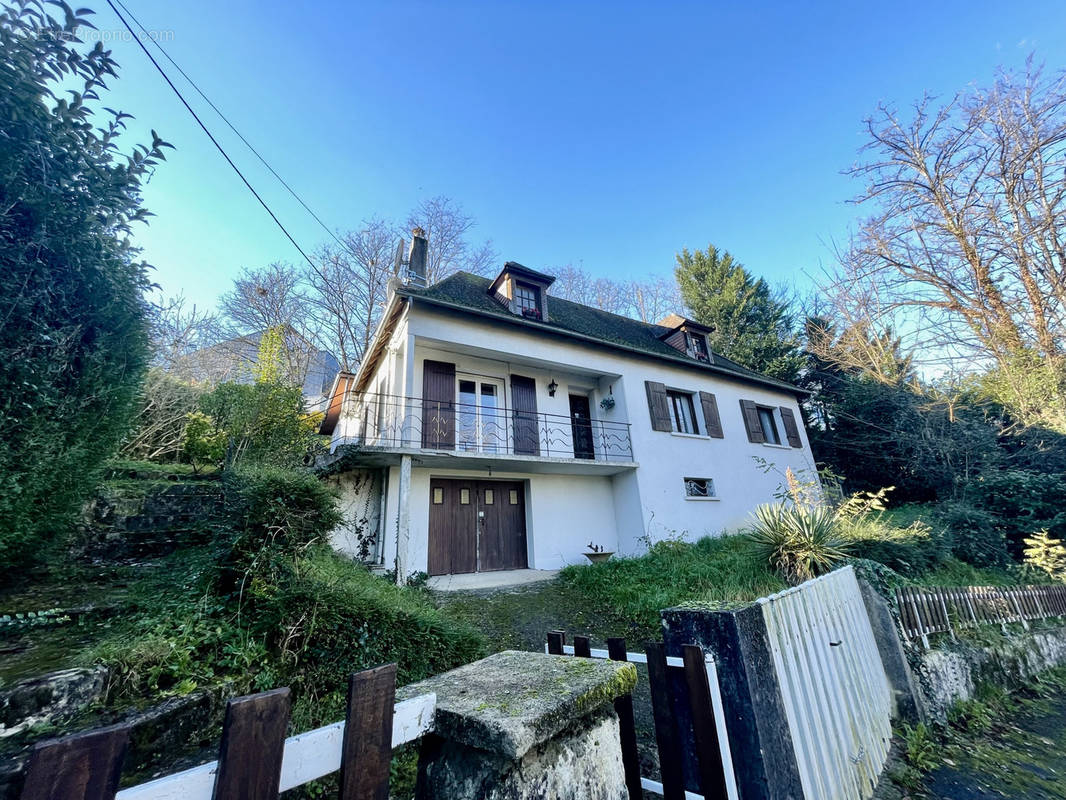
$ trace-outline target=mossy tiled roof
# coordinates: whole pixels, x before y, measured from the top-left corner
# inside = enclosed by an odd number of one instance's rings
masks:
[[[800,389],[782,381],[762,375],[713,352],[710,363],[699,362],[681,353],[660,339],[673,328],[643,322],[549,295],[547,301],[547,320],[533,320],[515,315],[488,294],[491,280],[465,272],[459,272],[427,288],[403,287],[397,293],[439,306],[469,311],[508,323],[594,341],[611,346],[659,357],[685,367],[718,373],[796,393],[803,393]]]

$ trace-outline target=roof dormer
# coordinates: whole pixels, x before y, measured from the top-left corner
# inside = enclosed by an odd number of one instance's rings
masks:
[[[547,306],[547,289],[555,281],[554,277],[535,271],[515,262],[507,262],[500,273],[487,289],[488,293],[515,315],[537,320],[546,320],[548,315]]]
[[[699,361],[711,362],[711,352],[707,336],[715,329],[675,314],[670,314],[657,324],[670,330],[660,336],[661,340],[683,353]]]

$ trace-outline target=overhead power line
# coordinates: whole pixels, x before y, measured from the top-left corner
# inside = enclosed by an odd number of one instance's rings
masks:
[[[124,4],[121,0],[114,0],[117,4],[143,33],[146,38],[150,39],[158,50],[241,141],[329,236],[351,253],[350,247],[332,231],[315,212],[270,164],[236,127],[223,112],[182,68],[160,43],[157,37],[151,36],[146,28]]]
[[[156,60],[133,29],[112,0],[107,0],[108,4],[126,28],[153,65],[182,103],[219,152],[290,242],[316,273],[321,274],[319,269],[282,223],[270,207],[255,189],[227,153]]]

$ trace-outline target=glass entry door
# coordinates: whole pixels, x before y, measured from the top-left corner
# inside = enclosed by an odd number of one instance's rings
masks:
[[[506,451],[506,416],[504,410],[503,380],[471,376],[457,375],[457,450],[493,453]]]

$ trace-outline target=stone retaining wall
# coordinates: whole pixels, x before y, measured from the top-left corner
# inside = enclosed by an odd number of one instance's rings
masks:
[[[1040,673],[1066,664],[1066,624],[1029,631],[1009,631],[1006,635],[995,629],[979,630],[977,637],[952,641],[944,635],[931,650],[912,649],[909,655],[925,714],[932,719],[943,719],[953,704],[973,697],[977,686],[985,682],[1007,687],[1022,685]]]

